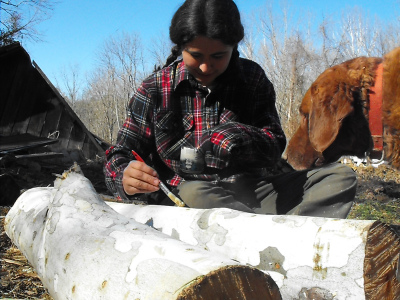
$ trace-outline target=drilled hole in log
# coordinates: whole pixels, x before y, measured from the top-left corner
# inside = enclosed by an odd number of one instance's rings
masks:
[[[379,299],[392,300],[398,300],[400,293],[400,283],[396,273],[399,267],[400,251],[400,238],[391,230],[389,226],[377,221],[371,227],[368,233],[366,247],[364,264],[365,298],[373,300]]]

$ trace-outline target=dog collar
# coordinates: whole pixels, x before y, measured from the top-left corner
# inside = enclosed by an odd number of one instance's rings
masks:
[[[382,114],[382,110],[383,74],[383,65],[381,62],[377,67],[375,81],[374,86],[371,87],[369,93],[369,126],[373,141],[374,144],[372,152],[383,152],[383,131]]]

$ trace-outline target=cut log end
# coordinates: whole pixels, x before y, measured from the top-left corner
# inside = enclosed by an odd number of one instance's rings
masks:
[[[272,278],[267,274],[255,268],[244,266],[227,266],[211,272],[204,276],[199,277],[181,291],[176,299],[182,300],[221,299],[228,299],[269,300],[282,299],[278,286]]]
[[[400,238],[391,230],[389,226],[377,221],[371,227],[368,233],[366,247],[364,266],[365,295],[367,299],[377,299],[398,300],[400,293],[400,282],[397,275],[400,261]]]

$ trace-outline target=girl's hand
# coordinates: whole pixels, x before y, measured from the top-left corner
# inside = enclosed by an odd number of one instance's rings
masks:
[[[127,195],[133,195],[137,193],[150,193],[159,190],[158,186],[160,182],[157,172],[152,168],[145,163],[140,161],[131,161],[124,171],[123,174],[122,182],[124,190]]]

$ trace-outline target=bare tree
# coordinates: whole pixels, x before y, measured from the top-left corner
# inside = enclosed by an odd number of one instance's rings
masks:
[[[165,63],[168,56],[170,55],[172,46],[172,42],[164,34],[160,34],[153,39],[152,38],[151,46],[149,50],[150,54],[151,54],[154,61],[155,61],[154,65],[154,69],[164,66]]]
[[[240,43],[238,49],[242,56],[250,60],[259,61],[258,51],[259,47],[258,39],[259,35],[257,33],[258,28],[253,24],[258,24],[257,13],[253,12],[242,17],[242,22],[244,26],[245,32],[244,39]]]
[[[246,26],[245,24],[245,34],[244,38],[240,43],[238,49],[242,56],[250,60],[257,61],[259,60],[257,53],[258,46],[257,41],[257,35],[254,31],[252,26]],[[254,15],[252,19],[254,20]]]
[[[275,87],[277,98],[276,104],[285,132],[289,136],[294,132],[294,124],[297,124],[298,107],[303,96],[309,84],[308,79],[313,68],[314,50],[312,42],[306,43],[305,40],[311,40],[303,36],[309,34],[307,26],[301,33],[302,25],[293,22],[294,19],[288,9],[284,8],[281,15],[275,13],[272,6],[259,14],[259,19],[257,22],[261,39],[260,53],[258,57],[258,61],[262,66]],[[247,49],[251,48],[247,45]]]
[[[77,105],[77,109],[81,118],[90,131],[110,142],[114,142],[119,128],[124,117],[125,107],[125,101],[121,100],[119,91],[120,87],[119,79],[115,75],[114,69],[103,69],[99,68],[91,75],[88,88],[84,96],[84,101],[80,101]]]
[[[27,0],[23,1],[15,0],[0,0],[0,12],[2,16],[0,19],[0,46],[5,45],[24,38],[31,39],[36,41],[40,40],[40,34],[36,29],[36,25],[47,19],[54,6],[57,1],[53,0]]]
[[[60,73],[62,80],[62,87],[56,78],[56,84],[64,97],[68,101],[71,106],[79,116],[79,111],[76,111],[76,105],[79,100],[81,100],[81,95],[82,91],[83,83],[81,76],[80,68],[78,64],[74,64],[67,67],[68,68],[63,68]]]
[[[344,33],[343,50],[342,48],[344,58],[352,58],[362,56],[376,56],[380,54],[376,52],[379,33],[382,30],[378,27],[379,22],[376,19],[372,24],[367,14],[357,7],[352,10],[347,12],[342,18],[340,29]]]
[[[135,33],[123,33],[117,36],[113,36],[106,40],[99,54],[99,59],[101,67],[109,72],[114,72],[114,76],[120,80],[120,84],[121,90],[119,91],[126,101],[130,99],[133,93],[136,89],[138,85],[145,75],[145,66],[143,54],[143,48],[140,37]]]
[[[382,29],[379,33],[377,40],[377,49],[376,51],[381,55],[383,55],[387,53],[396,47],[400,46],[400,16],[397,21],[390,24],[386,27]]]
[[[346,60],[361,56],[376,56],[380,57],[399,45],[400,39],[400,28],[398,22],[385,25],[376,16],[373,20],[368,15],[359,8],[355,7],[354,9],[347,10],[342,16],[339,22],[330,24],[324,20],[320,27],[320,34],[322,38],[322,47],[320,53],[322,61],[323,70]]]
[[[123,34],[109,38],[105,43],[99,54],[99,65],[89,76],[87,89],[82,97],[83,101],[76,102],[76,108],[82,120],[91,131],[111,143],[115,142],[118,130],[125,119],[126,105],[141,82],[146,75],[141,41],[137,34]]]

